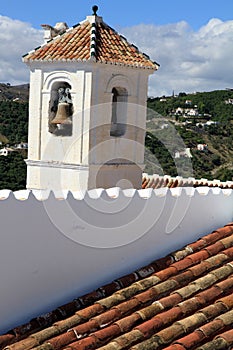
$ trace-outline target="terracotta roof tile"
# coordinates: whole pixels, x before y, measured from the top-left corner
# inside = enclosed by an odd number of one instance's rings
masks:
[[[150,337],[163,326],[163,321],[161,317],[158,317],[154,318],[145,322],[135,328],[138,329],[144,336],[144,338],[148,338]]]
[[[186,349],[190,349],[199,344],[205,339],[205,335],[199,330],[197,330],[181,338],[176,342],[178,343],[173,345],[179,345]],[[166,348],[165,349],[170,350],[170,347]]]
[[[154,262],[158,269],[159,270],[161,270],[165,268],[170,266],[174,261],[174,257],[173,259],[172,255],[169,255],[167,256],[157,260],[158,261]]]
[[[119,321],[114,322],[114,324],[116,324],[118,326],[122,333],[129,332],[133,327],[137,325],[138,321],[141,319],[141,315],[138,313],[133,313],[132,315],[128,316],[118,320]]]
[[[135,296],[134,299],[138,300],[139,303],[143,304],[147,304],[147,303],[152,301],[152,300],[154,301],[158,296],[158,292],[155,290],[151,288],[149,290],[141,293]]]
[[[202,186],[209,187],[218,187],[224,189],[233,189],[233,181],[222,182],[220,181],[212,180],[214,181],[209,181],[205,179],[194,179],[190,180],[189,178],[176,177],[166,176],[168,175],[163,176],[159,176],[158,174],[149,175],[145,173],[144,172],[142,179],[142,187],[143,189],[147,188],[151,188],[155,189],[165,187],[171,188],[182,187],[204,187]]]
[[[148,265],[142,268],[137,270],[136,273],[140,276],[138,277],[144,278],[149,276],[154,273],[159,269],[154,266],[155,265],[149,264],[151,265]]]
[[[224,249],[224,254],[227,255],[231,260],[233,257],[233,247],[232,247],[230,248],[229,248],[225,250]]]
[[[69,328],[74,326],[80,323],[82,319],[77,315],[75,315],[66,319],[59,321],[54,324],[59,331],[62,332],[67,331]]]
[[[214,334],[215,334],[224,327],[224,325],[222,321],[217,319],[199,328],[199,330],[203,333],[206,338],[212,336]]]
[[[212,244],[212,245],[205,248],[210,256],[217,254],[217,253],[225,248],[225,247],[221,241],[219,241],[214,244]]]
[[[114,321],[115,320],[119,319],[121,317],[121,313],[118,308],[114,308],[107,311],[106,312],[92,318],[92,320],[95,320],[98,324],[100,327],[104,325],[106,325]]]
[[[182,335],[184,332],[183,324],[175,323],[172,325],[162,330],[152,337],[153,338],[157,337],[160,339],[160,343],[162,344],[166,344],[170,343],[178,337]],[[148,342],[149,341],[146,341],[146,345]]]
[[[193,251],[197,251],[201,249],[206,246],[206,241],[203,239],[198,239],[197,241],[192,243],[188,245]]]
[[[163,349],[170,350],[184,350],[188,349],[183,346],[179,344],[173,344]]]
[[[210,268],[215,266],[216,265],[212,265],[209,261],[210,258],[203,261],[202,260],[199,264],[189,267],[188,271],[189,270],[192,274],[192,275],[196,277],[201,275],[210,270]],[[224,260],[222,261],[226,261],[227,259],[228,258],[224,255],[223,254]]]
[[[125,315],[132,312],[138,308],[141,303],[137,298],[133,298],[129,300],[127,300],[127,301],[113,307],[120,311],[121,315]]]
[[[216,267],[223,264],[224,263],[226,263],[229,259],[228,254],[225,253],[225,250],[223,251],[218,254],[214,256],[212,256],[204,261],[203,263],[206,263],[211,268]]]
[[[192,262],[192,264],[195,264],[201,261],[206,259],[210,256],[208,252],[206,250],[203,250],[199,251],[189,256],[189,258]]]
[[[148,56],[138,51],[133,45],[128,42],[114,30],[102,21],[101,17],[94,16],[90,16],[83,22],[67,30],[62,34],[55,37],[26,55],[23,58],[25,62],[32,61],[87,61],[114,64],[120,64],[140,68],[146,68],[154,70],[158,69],[159,64],[152,62]],[[93,25],[95,40],[92,40]]]
[[[198,310],[202,305],[202,303],[197,299],[199,298],[194,297],[193,298],[186,300],[182,302],[178,303],[178,305],[183,315],[185,316]]]
[[[222,321],[226,327],[228,325],[233,325],[233,310],[231,310],[227,312],[226,313],[219,316],[218,317],[217,319]]]
[[[200,347],[196,347],[204,341],[210,336],[212,337],[220,328],[220,324],[212,322],[208,324],[201,327],[201,330],[197,330],[178,340],[177,343],[173,344],[166,348],[163,349],[166,350],[171,350],[180,349],[177,347],[176,349],[176,346],[182,346],[181,350],[182,349],[208,349],[215,350],[220,348],[213,347],[214,343],[212,342],[206,344]],[[233,330],[231,330],[221,334],[220,338],[226,340],[220,342],[225,345],[224,346],[228,345],[229,346],[233,344]],[[204,327],[207,331],[207,325],[209,329],[205,335],[203,332]],[[212,348],[208,347],[212,345]],[[228,349],[224,347],[224,348],[221,349]],[[217,345],[216,341],[215,345]]]
[[[186,318],[176,322],[180,325],[183,327],[184,333],[186,333],[194,329],[200,325],[204,324],[208,319],[207,318],[202,312],[198,312],[190,316],[186,317]]]
[[[233,294],[226,296],[218,300],[218,302],[222,303],[223,305],[224,303],[224,307],[225,305],[228,309],[229,310],[233,308]]]
[[[193,281],[193,276],[192,272],[188,270],[189,271],[186,271],[182,273],[175,276],[171,276],[172,280],[176,281],[179,286],[181,286],[185,285],[191,281],[192,279]]]
[[[153,303],[153,304],[146,307],[138,311],[135,312],[138,314],[139,314],[142,320],[147,320],[153,317],[161,312],[164,308],[160,301],[157,301]]]
[[[97,347],[99,343],[95,336],[91,335],[87,337],[78,341],[72,343],[63,349],[68,350],[85,350]]]
[[[177,271],[176,267],[173,266],[169,266],[171,267],[165,268],[165,269],[155,273],[155,277],[156,276],[162,281],[164,281],[170,277],[173,276],[177,273]]]
[[[13,339],[15,338],[13,334],[8,334],[0,336],[0,348],[2,348],[8,344],[10,344]]]
[[[226,332],[222,333],[220,337],[225,340],[228,344],[229,345],[233,345],[233,329],[230,330]]]
[[[76,333],[71,329],[65,333],[57,337],[55,337],[49,340],[50,347],[51,345],[53,349],[58,349],[71,343],[76,341],[77,339]]]
[[[138,277],[137,273],[131,273],[131,274],[124,276],[118,279],[117,282],[119,282],[122,288],[130,286],[131,284],[139,280],[139,275]]]
[[[173,306],[176,305],[182,301],[182,297],[178,293],[174,293],[166,297],[160,299],[159,301],[160,303],[163,307],[165,309]]]
[[[213,341],[207,343],[202,346],[197,348],[198,349],[232,349],[233,343],[233,331],[231,328],[230,330],[220,334],[221,335],[217,335]]]
[[[114,339],[114,343],[117,343],[120,348],[121,349],[125,348],[131,345],[132,344],[142,340],[143,338],[143,334],[138,330],[134,330],[130,332],[129,332],[118,337]],[[101,349],[104,350],[104,347]]]
[[[233,265],[232,261],[233,253],[233,226],[231,224],[209,234],[179,250],[136,271],[77,299],[47,314],[34,319],[30,323],[13,329],[4,335],[0,336],[0,346],[6,350],[51,350],[92,349],[113,350],[132,349],[136,350],[165,349],[169,350],[218,349],[227,349],[232,346],[233,306]]]
[[[88,320],[88,319],[97,315],[104,311],[104,307],[98,303],[97,303],[90,306],[85,308],[85,309],[77,311],[76,313],[77,317],[83,321],[84,320]]]

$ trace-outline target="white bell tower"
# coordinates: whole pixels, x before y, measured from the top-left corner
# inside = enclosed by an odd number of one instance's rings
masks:
[[[26,54],[23,59],[30,69],[29,133],[29,146],[27,164],[27,188],[34,189],[69,190],[73,191],[84,190],[101,187],[106,188],[116,186],[124,188],[141,188],[142,175],[144,159],[144,146],[148,76],[158,69],[158,64],[152,61],[110,27],[96,14],[98,7],[93,5],[93,14],[77,25],[68,29],[66,24],[59,23],[54,28],[48,25],[44,25],[47,41],[38,48]]]

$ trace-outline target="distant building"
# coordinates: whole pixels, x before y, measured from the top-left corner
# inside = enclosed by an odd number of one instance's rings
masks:
[[[175,157],[176,159],[179,158],[192,158],[192,154],[191,153],[190,148],[186,148],[186,149],[180,151],[176,151],[175,153]]]
[[[208,121],[204,123],[200,123],[202,122],[196,123],[197,128],[198,127],[205,127],[213,125],[217,125],[218,123],[219,122],[208,120],[210,121]]]
[[[6,147],[5,147],[1,149],[0,152],[0,156],[8,156],[10,152],[11,153],[14,152],[14,149]]]
[[[199,151],[203,151],[208,150],[208,145],[206,144],[198,144],[197,147],[198,152]]]
[[[189,116],[198,116],[199,114],[197,109],[192,108],[187,110],[186,108],[186,114]]]
[[[28,149],[28,143],[24,143],[22,142],[20,143],[15,145],[15,148],[18,149]]]
[[[196,108],[187,108],[178,107],[175,111],[175,115],[190,116],[198,116],[199,114],[198,109]]]
[[[164,124],[160,125],[160,127],[163,131],[163,129],[167,129],[169,126],[169,124],[167,123],[162,123]]]
[[[233,104],[233,99],[229,98],[228,100],[225,100],[225,103],[228,104]]]

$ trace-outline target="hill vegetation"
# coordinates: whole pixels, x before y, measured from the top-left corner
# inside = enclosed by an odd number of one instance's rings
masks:
[[[145,161],[146,166],[145,171],[151,174],[153,173],[184,176],[193,176],[197,178],[218,179],[223,181],[232,180],[233,174],[233,92],[225,90],[191,94],[181,93],[177,96],[158,98],[148,98],[148,104]],[[28,124],[28,85],[12,87],[8,84],[0,84],[0,140],[2,147],[6,145],[12,146],[21,142],[27,142]],[[0,190],[5,188],[16,190],[25,188],[26,176],[26,165],[23,160],[27,155],[16,150],[6,157],[0,156]],[[200,144],[206,147],[202,150],[197,149]],[[186,149],[190,149],[191,158],[189,158]]]
[[[18,101],[23,102],[28,102],[29,94],[29,84],[18,85],[16,86],[11,86],[8,82],[7,84],[1,83],[0,84],[0,101],[14,101],[14,102]]]
[[[219,179],[223,181],[232,180],[233,176],[233,91],[220,90],[219,91],[205,92],[193,94],[180,93],[179,96],[175,96],[159,98],[148,98],[148,105],[146,145],[148,154],[146,158],[146,170],[150,173],[162,173],[171,175],[192,176],[196,178]],[[185,148],[189,148],[192,156],[189,160],[185,155],[176,159],[175,155],[178,150],[182,154]],[[160,170],[155,164],[152,155],[156,155],[161,166]],[[204,150],[198,150],[198,145],[204,145]],[[164,140],[161,145],[160,139]]]

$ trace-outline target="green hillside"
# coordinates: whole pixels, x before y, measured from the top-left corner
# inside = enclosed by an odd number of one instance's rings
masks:
[[[177,96],[158,98],[149,98],[148,103],[145,161],[146,166],[145,171],[151,174],[154,173],[184,176],[193,176],[197,178],[218,179],[223,181],[232,180],[233,176],[233,91],[224,90],[191,94],[181,93]],[[28,85],[13,87],[0,83],[0,136],[1,148],[6,144],[10,146],[22,142],[27,142],[28,122]],[[26,166],[23,158],[27,157],[26,153],[13,152],[7,157],[0,156],[0,189],[6,188],[14,190],[25,188]],[[185,148],[189,148],[193,158],[184,157],[175,158],[176,151],[182,153]],[[197,148],[197,144],[206,144],[207,148],[201,152]],[[192,110],[196,110],[196,115],[192,116],[187,114]],[[182,113],[176,112],[183,109]]]
[[[147,130],[146,143],[147,148],[146,155],[146,171],[150,173],[154,172],[158,172],[171,175],[192,176],[197,178],[218,179],[223,181],[232,180],[233,176],[233,91],[222,90],[192,94],[181,93],[177,96],[158,98],[148,98]],[[175,151],[182,151],[185,147],[190,148],[192,158],[188,159],[184,157],[178,159],[174,159]],[[157,156],[161,165],[160,169],[153,164],[153,156]],[[206,149],[202,152],[197,149],[197,144],[203,144],[207,145]],[[190,111],[196,111],[196,115],[189,115]],[[160,128],[165,124],[169,124],[165,129]],[[160,139],[166,140],[161,144]],[[191,174],[190,171],[190,160],[191,162]],[[176,132],[178,136],[173,136]]]

